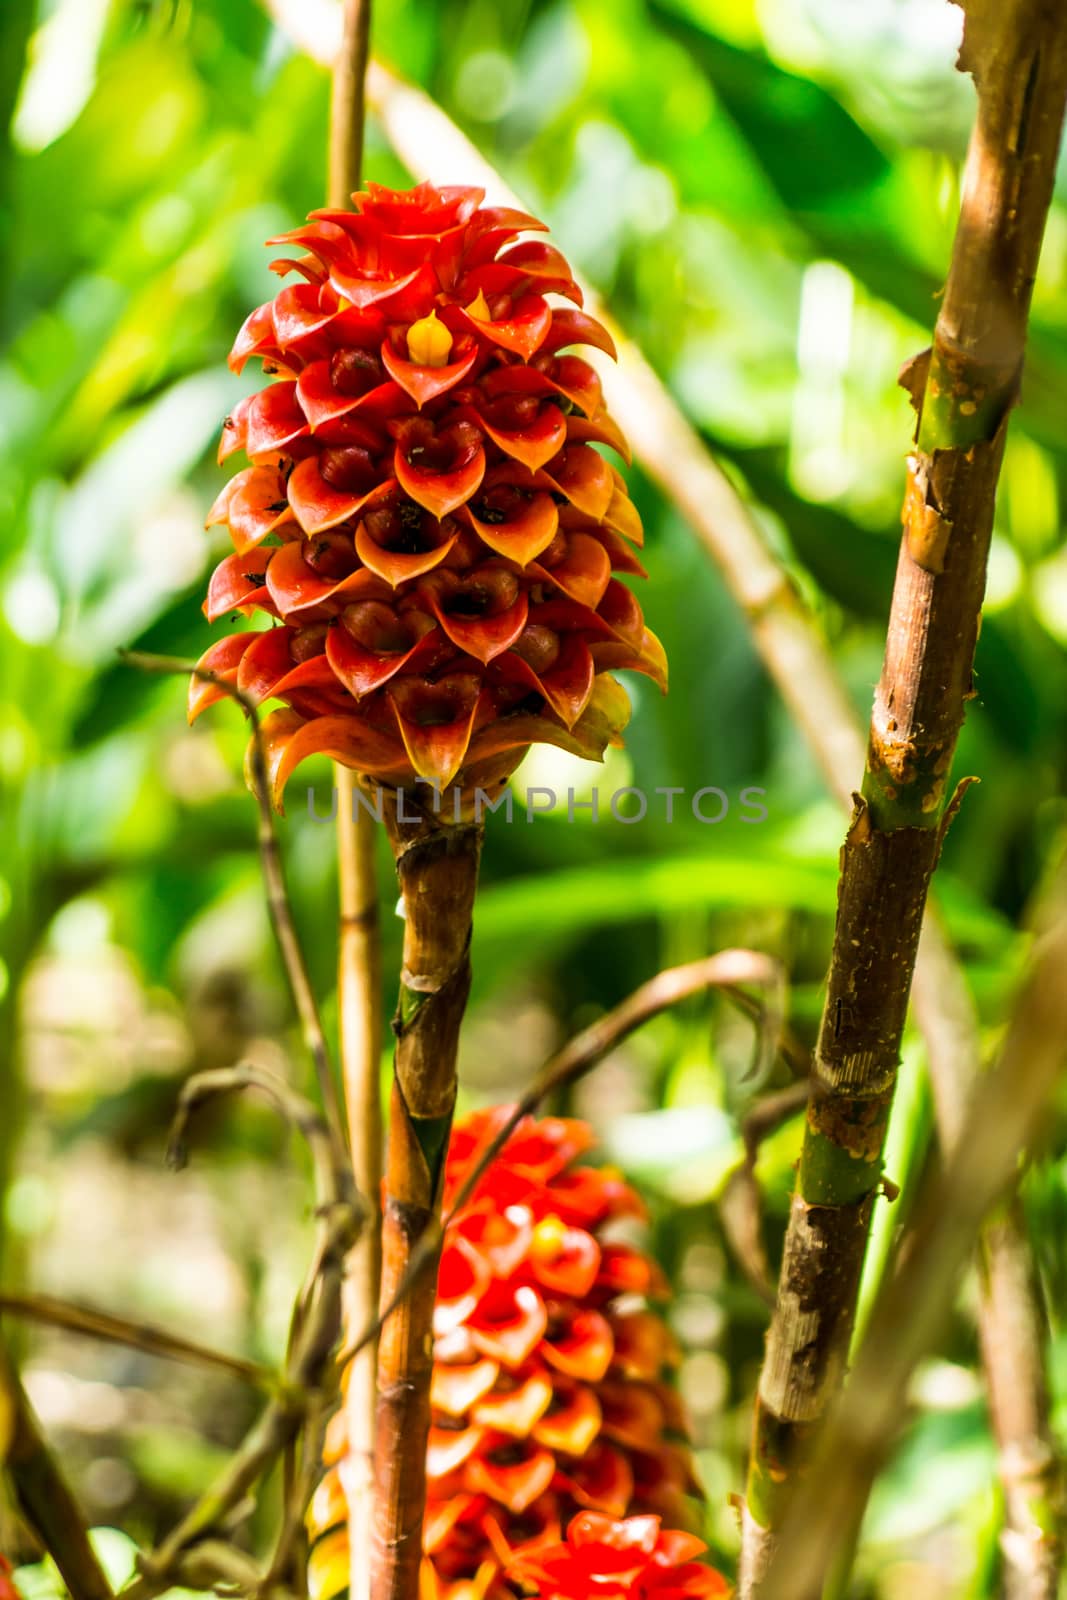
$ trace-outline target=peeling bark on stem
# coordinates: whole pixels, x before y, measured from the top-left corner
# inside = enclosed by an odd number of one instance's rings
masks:
[[[470,985],[469,944],[483,829],[473,822],[448,825],[408,791],[398,791],[384,800],[385,822],[395,856],[404,909],[405,926],[389,1126],[383,1242],[382,1306],[390,1305],[408,1278],[408,1266],[424,1234],[439,1218],[443,1172],[455,1101],[458,1036]],[[380,1339],[375,1464],[376,1507],[371,1584],[372,1600],[417,1600],[425,1492],[425,1457],[430,1418],[429,1388],[432,1369],[432,1320],[441,1232],[437,1229],[434,1256],[384,1323]]]
[[[1023,0],[996,11],[970,6],[962,62],[975,76],[979,99],[951,268],[931,353],[912,364],[904,378],[919,411],[916,451],[910,459],[902,541],[882,675],[875,695],[863,787],[842,852],[837,921],[825,1009],[815,1054],[812,1095],[777,1302],[760,1379],[739,1589],[744,1598],[761,1589],[798,1459],[843,1376],[871,1208],[880,1178],[881,1158],[927,890],[951,807],[944,809],[946,785],[971,683],[996,489],[1010,409],[1017,397],[1030,296],[1051,192],[1067,93],[1067,23],[1052,0]]]

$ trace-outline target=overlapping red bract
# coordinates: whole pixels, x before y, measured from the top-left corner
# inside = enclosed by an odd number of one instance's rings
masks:
[[[5,1556],[0,1553],[0,1600],[21,1600],[21,1595],[14,1581],[12,1565]]]
[[[596,1512],[602,1527],[635,1513],[676,1526],[687,1523],[696,1491],[684,1417],[669,1374],[678,1357],[672,1337],[651,1303],[665,1295],[667,1285],[655,1264],[617,1234],[643,1210],[637,1196],[615,1171],[578,1164],[595,1140],[585,1123],[559,1118],[525,1119],[446,1229],[434,1323],[433,1421],[427,1457],[428,1499],[424,1533],[423,1600],[509,1600],[523,1589],[516,1564],[553,1550],[580,1511]],[[310,1508],[312,1600],[330,1600],[346,1586],[348,1557],[343,1487],[344,1425],[341,1416],[332,1427],[327,1455],[331,1466]],[[506,1107],[474,1114],[454,1129],[446,1169],[444,1207],[447,1216],[467,1172],[510,1113]],[[679,1588],[677,1595],[715,1591]]]
[[[519,1560],[513,1574],[527,1590],[546,1600],[663,1600],[698,1600],[727,1593],[728,1585],[720,1574],[695,1559],[706,1551],[704,1542],[685,1532],[663,1530],[658,1516],[636,1516],[621,1520],[586,1511],[572,1519],[565,1540]]]
[[[235,547],[210,579],[206,615],[266,613],[275,626],[222,638],[200,661],[256,702],[272,697],[286,702],[264,722],[276,795],[299,760],[318,751],[388,782],[501,780],[535,741],[599,759],[625,726],[629,704],[609,669],[635,668],[665,685],[666,661],[633,596],[613,573],[644,574],[631,546],[642,543],[641,525],[620,474],[593,445],[626,449],[591,366],[566,348],[586,343],[613,352],[607,331],[580,309],[582,296],[562,255],[546,242],[520,237],[544,226],[519,210],[483,206],[483,190],[422,185],[405,193],[368,185],[352,211],[321,211],[278,242],[297,252],[273,265],[299,277],[247,318],[230,357],[235,371],[256,355],[275,381],[237,406],[224,425],[220,460],[243,450],[250,462],[222,490],[207,521],[227,524]],[[219,686],[197,679],[190,689],[190,718],[221,695]]]

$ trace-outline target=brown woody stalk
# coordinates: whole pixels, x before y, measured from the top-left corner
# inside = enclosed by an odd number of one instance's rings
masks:
[[[849,1387],[830,1412],[810,1470],[799,1481],[768,1576],[766,1600],[817,1600],[828,1560],[843,1532],[856,1525],[874,1476],[890,1448],[906,1404],[908,1382],[919,1360],[931,1347],[950,1312],[959,1276],[984,1216],[1018,1182],[1021,1155],[1038,1136],[1063,1072],[1067,1031],[1067,862],[1062,862],[1046,904],[1029,974],[1020,991],[996,1065],[976,1083],[956,1148],[940,1174],[927,1188],[917,1223],[895,1274],[883,1283]]]
[[[15,1492],[18,1507],[54,1561],[73,1600],[112,1600],[112,1590],[89,1541],[86,1519],[46,1443],[19,1378],[5,1347],[0,1343],[0,1410],[3,1414],[3,1464]]]
[[[425,1459],[430,1417],[429,1391],[432,1366],[432,1320],[440,1240],[439,1217],[443,1174],[455,1100],[458,1035],[470,985],[469,945],[483,830],[479,822],[446,823],[408,790],[383,793],[384,818],[395,857],[405,922],[388,1137],[383,1242],[382,1306],[392,1306],[403,1285],[409,1289],[385,1321],[380,1338],[375,1456],[375,1514],[371,1578],[372,1600],[417,1600],[426,1484]],[[433,1242],[424,1271],[411,1282],[409,1264],[427,1231]]]
[[[381,1227],[379,1206],[382,1172],[382,1119],[379,1068],[381,1049],[381,954],[375,862],[375,822],[370,812],[356,803],[356,777],[348,768],[335,767],[339,889],[338,1004],[340,1060],[352,1164],[357,1189],[369,1198],[373,1212],[347,1262],[344,1303],[347,1334],[367,1326],[378,1310],[381,1277]],[[344,1395],[347,1449],[343,1480],[348,1509],[349,1589],[351,1600],[370,1600],[370,1550],[374,1519],[373,1455],[377,1375],[377,1345],[372,1341],[354,1358],[346,1373]],[[365,87],[372,0],[344,0],[342,44],[333,67],[329,155],[329,196],[332,206],[346,207],[361,184],[365,118]]]
[[[952,263],[931,352],[913,364],[907,379],[920,418],[904,504],[904,531],[881,680],[875,696],[864,781],[842,852],[837,921],[825,1009],[815,1054],[813,1091],[773,1317],[759,1386],[744,1528],[740,1590],[743,1597],[761,1590],[799,1455],[843,1377],[873,1199],[880,1183],[882,1152],[927,889],[950,813],[943,800],[971,681],[996,490],[1009,412],[1017,397],[1029,304],[1052,187],[1067,94],[1067,22],[1053,0],[1018,0],[995,13],[969,6],[961,63],[976,77],[978,106]]]

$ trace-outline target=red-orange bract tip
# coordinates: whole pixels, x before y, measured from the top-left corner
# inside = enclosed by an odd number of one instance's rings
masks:
[[[12,1565],[7,1558],[0,1554],[0,1600],[22,1600],[20,1593],[14,1582]]]
[[[707,1550],[702,1541],[684,1533],[662,1529],[659,1516],[640,1516],[618,1519],[594,1512],[583,1512],[570,1523],[565,1540],[519,1559],[513,1575],[544,1600],[605,1600],[606,1596],[639,1600],[695,1600],[727,1593],[728,1586],[721,1574],[693,1559]]]
[[[257,355],[274,381],[235,406],[223,427],[220,461],[243,451],[248,462],[219,493],[207,522],[227,525],[235,548],[210,579],[207,618],[264,611],[276,623],[277,642],[251,649],[241,634],[214,644],[200,663],[236,680],[253,700],[279,699],[287,709],[269,730],[277,799],[297,762],[323,753],[391,784],[425,778],[474,786],[488,770],[498,782],[536,741],[596,759],[619,740],[629,711],[609,671],[630,668],[665,684],[663,652],[612,572],[644,575],[631,549],[644,535],[623,480],[597,447],[628,455],[623,435],[605,409],[597,372],[568,346],[591,345],[613,355],[610,334],[581,308],[582,295],[562,254],[540,238],[521,237],[544,226],[521,211],[484,205],[481,189],[422,184],[405,193],[368,183],[349,210],[321,210],[280,240],[293,250],[274,267],[299,276],[246,318],[230,356],[236,372]],[[217,687],[199,684],[190,695],[191,716],[221,695]],[[359,606],[387,606],[392,624],[368,628]]]
[[[680,1399],[670,1379],[679,1354],[663,1321],[644,1300],[663,1291],[662,1274],[640,1250],[610,1237],[619,1220],[641,1215],[640,1201],[617,1173],[585,1163],[594,1135],[583,1122],[562,1118],[522,1119],[465,1204],[453,1209],[468,1174],[511,1113],[498,1107],[468,1116],[453,1132],[445,1176],[446,1227],[435,1309],[431,1431],[427,1459],[428,1500],[424,1525],[424,1592],[444,1600],[462,1600],[480,1585],[489,1600],[508,1600],[542,1582],[562,1585],[537,1592],[567,1600],[603,1595],[624,1551],[640,1600],[696,1600],[722,1591],[719,1577],[693,1560],[705,1547],[686,1533],[662,1533],[660,1522],[685,1527],[695,1486]],[[332,1600],[348,1579],[337,1541],[346,1514],[332,1489],[319,1493],[310,1513],[312,1600]],[[331,1429],[330,1461],[341,1455],[340,1422]]]

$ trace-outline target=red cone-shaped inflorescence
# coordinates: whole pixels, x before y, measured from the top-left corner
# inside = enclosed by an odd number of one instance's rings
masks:
[[[658,1268],[620,1234],[643,1210],[633,1190],[614,1172],[576,1163],[595,1141],[589,1127],[575,1120],[525,1119],[446,1229],[434,1323],[433,1421],[428,1448],[428,1500],[424,1531],[423,1600],[509,1600],[526,1589],[514,1575],[516,1561],[554,1548],[579,1512],[592,1511],[609,1520],[643,1512],[674,1526],[687,1523],[696,1489],[679,1398],[669,1378],[677,1356],[671,1334],[652,1306],[667,1289]],[[347,1586],[348,1553],[343,1486],[344,1416],[336,1418],[327,1453],[333,1463],[312,1504],[311,1600],[330,1600]],[[510,1113],[499,1107],[467,1118],[453,1132],[446,1171],[444,1209],[447,1216],[467,1172]]]
[[[21,1600],[21,1596],[15,1583],[11,1563],[0,1553],[0,1600]]]
[[[699,1600],[728,1593],[728,1585],[720,1574],[694,1559],[706,1551],[704,1542],[685,1532],[663,1530],[658,1516],[637,1516],[620,1520],[592,1512],[579,1513],[570,1523],[565,1540],[519,1559],[513,1573],[527,1591],[538,1595],[541,1600],[652,1600]]]
[[[264,722],[276,794],[300,759],[318,751],[392,784],[423,777],[441,784],[502,780],[535,741],[598,759],[619,736],[630,708],[610,669],[635,668],[665,685],[665,658],[634,597],[613,573],[644,575],[633,550],[643,535],[623,478],[595,445],[626,454],[625,442],[605,409],[597,374],[572,346],[613,347],[606,330],[581,310],[582,296],[562,255],[547,243],[523,236],[544,226],[520,211],[482,205],[483,190],[422,185],[406,193],[368,185],[351,210],[323,210],[277,242],[294,252],[273,267],[299,277],[249,316],[230,355],[235,371],[257,356],[274,381],[239,404],[224,425],[220,460],[243,451],[250,463],[226,484],[208,523],[227,523],[235,549],[213,573],[205,609],[208,618],[264,612],[276,625],[219,639],[200,662],[257,702],[272,696],[286,703]],[[190,717],[221,694],[217,685],[197,679],[190,690]]]

